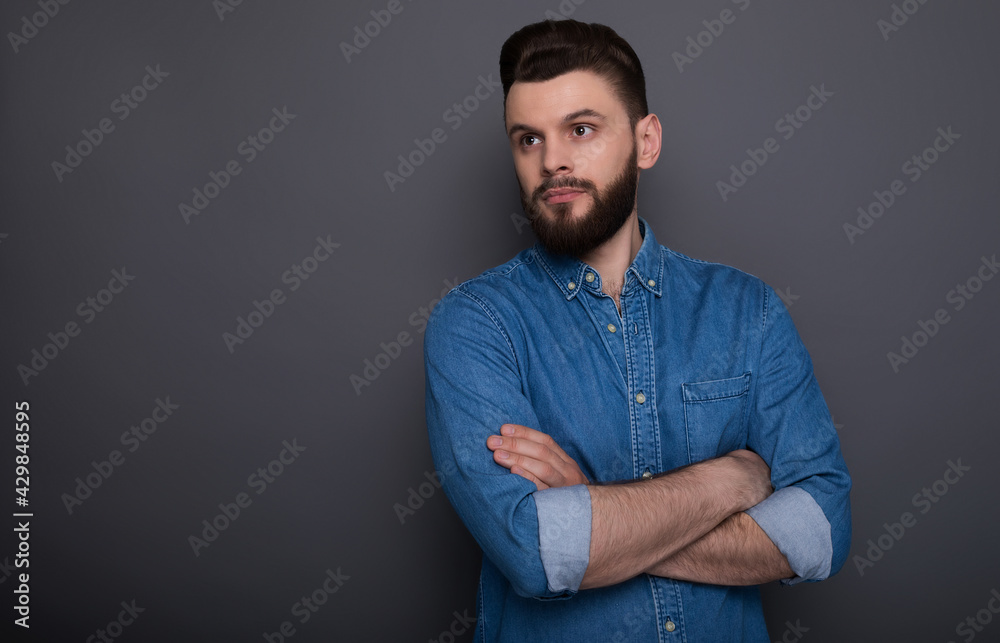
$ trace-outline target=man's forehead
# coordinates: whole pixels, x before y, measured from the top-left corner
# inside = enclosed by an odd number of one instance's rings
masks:
[[[513,83],[508,93],[506,107],[506,119],[509,130],[514,123],[537,126],[561,122],[567,117],[576,114],[599,115],[612,122],[626,117],[625,107],[617,97],[609,82],[591,71],[573,71],[545,81],[526,82],[520,81]]]

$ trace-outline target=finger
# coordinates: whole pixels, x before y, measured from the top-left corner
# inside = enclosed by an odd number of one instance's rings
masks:
[[[550,486],[539,479],[529,472],[518,466],[515,466],[510,469],[511,472],[524,478],[535,484],[538,490],[546,489]]]
[[[550,450],[566,463],[573,462],[572,458],[569,456],[549,434],[536,430],[526,426],[514,424],[505,424],[501,426],[501,435],[517,438],[526,439],[541,445]]]
[[[551,464],[553,466],[564,467],[568,463],[548,446],[524,437],[500,436],[491,436],[488,440],[488,447],[495,451],[500,448],[512,454],[526,457]]]
[[[533,479],[543,483],[547,486],[557,487],[565,486],[566,478],[563,472],[554,467],[550,463],[529,457],[508,452],[504,450],[499,450],[494,453],[494,460],[502,466],[511,470],[517,469],[522,470],[531,475]]]
[[[496,463],[508,469],[509,469],[517,464],[510,453],[504,450],[498,450],[493,452],[493,458]]]
[[[555,444],[555,441],[546,433],[531,428],[526,426],[514,424],[505,424],[501,426],[501,435],[530,440],[537,443],[546,445]]]

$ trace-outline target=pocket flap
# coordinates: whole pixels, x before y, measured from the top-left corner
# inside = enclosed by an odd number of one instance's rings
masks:
[[[684,402],[702,402],[741,396],[749,391],[751,373],[747,372],[740,376],[717,380],[682,384],[683,398]]]

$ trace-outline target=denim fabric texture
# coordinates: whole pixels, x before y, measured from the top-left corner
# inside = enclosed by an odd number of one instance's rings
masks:
[[[811,360],[782,301],[761,280],[731,267],[695,260],[659,245],[645,220],[639,219],[643,244],[625,275],[620,314],[612,298],[602,293],[600,274],[576,258],[553,255],[537,244],[504,264],[456,287],[433,309],[425,337],[426,409],[431,450],[447,496],[484,552],[477,601],[477,641],[652,641],[696,643],[768,641],[758,588],[696,584],[643,574],[612,587],[578,590],[589,556],[591,514],[587,486],[537,491],[534,484],[494,463],[485,441],[505,423],[522,424],[550,434],[578,464],[593,484],[631,481],[745,448],[759,454],[770,467],[775,494],[748,512],[786,556],[796,576],[787,583],[821,580],[840,569],[848,555],[851,533],[849,494],[851,483],[831,418],[814,376]]]

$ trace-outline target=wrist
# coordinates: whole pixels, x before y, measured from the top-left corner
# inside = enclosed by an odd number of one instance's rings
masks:
[[[753,488],[748,482],[747,468],[744,461],[738,456],[728,454],[710,461],[717,468],[713,472],[720,486],[719,495],[726,503],[730,515],[741,512],[755,505],[759,500],[754,493]]]

